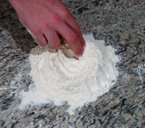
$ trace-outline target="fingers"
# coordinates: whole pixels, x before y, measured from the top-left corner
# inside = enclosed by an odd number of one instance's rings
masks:
[[[27,30],[32,36],[37,44],[39,44],[41,47],[45,47],[47,45],[51,46],[49,47],[58,48],[59,47],[61,43],[59,38],[57,34],[53,29],[49,28],[44,28],[46,29],[42,30],[42,35],[40,31],[40,33],[32,33],[31,31],[27,29]]]
[[[77,34],[80,39],[80,44],[81,42],[82,47],[85,47],[85,42],[81,32],[80,28],[77,23],[75,19],[72,15],[64,5],[61,1],[59,1],[55,3],[54,7],[55,9],[54,8],[55,13],[57,13],[64,21],[67,25],[67,26],[71,27],[69,28],[71,29]],[[60,11],[57,10],[62,10]]]
[[[37,44],[38,44],[42,47],[45,47],[47,44],[47,42],[44,37],[41,33],[36,33],[38,34],[34,34],[34,38]]]
[[[59,47],[61,43],[59,38],[57,34],[54,30],[50,28],[45,28],[47,29],[43,30],[43,32],[45,36],[46,40],[47,38],[48,45],[50,45],[50,47],[57,48]]]
[[[81,36],[77,33],[75,32],[68,26],[62,21],[60,19],[56,22],[59,24],[57,24],[54,26],[53,26],[56,31],[61,35],[63,36],[63,37],[68,43],[70,47],[74,52],[75,54],[79,56],[82,55],[84,48],[83,44],[80,42],[83,41]]]

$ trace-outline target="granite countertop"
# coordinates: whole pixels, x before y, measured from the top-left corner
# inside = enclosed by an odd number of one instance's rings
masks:
[[[28,60],[28,56],[32,48],[35,47],[34,41],[25,29],[20,23],[16,15],[14,10],[6,0],[1,0],[0,5],[0,128],[145,128],[145,1],[143,0],[63,0],[63,1],[76,18],[84,34],[85,33],[93,33],[96,39],[102,39],[106,41],[106,45],[111,45],[117,50],[116,53],[121,56],[121,62],[117,64],[120,74],[114,87],[109,90],[111,91],[100,97],[96,101],[84,106],[81,110],[76,110],[75,114],[71,116],[66,112],[67,106],[65,105],[58,107],[52,104],[47,104],[33,107],[29,106],[24,110],[19,110],[18,107],[21,102],[18,94],[22,91],[28,91],[28,88],[33,82],[29,75],[30,69],[30,65]]]

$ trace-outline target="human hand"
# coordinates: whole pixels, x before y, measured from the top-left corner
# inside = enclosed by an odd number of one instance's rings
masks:
[[[47,45],[47,44],[54,48],[58,48],[61,44],[61,42],[59,36],[61,36],[67,41],[69,46],[73,51],[78,56],[82,55],[84,49],[85,43],[83,38],[79,27],[75,20],[71,14],[62,3],[60,0],[11,0],[10,2],[15,9],[21,22],[27,29],[33,37],[38,44],[43,47]]]

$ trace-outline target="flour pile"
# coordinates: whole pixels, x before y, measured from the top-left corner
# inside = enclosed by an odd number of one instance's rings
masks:
[[[29,57],[31,65],[31,70],[30,75],[35,84],[35,88],[31,89],[27,92],[23,92],[22,95],[23,99],[22,100],[22,105],[26,105],[31,103],[36,104],[47,103],[52,102],[56,105],[62,105],[65,101],[70,105],[69,112],[73,112],[75,109],[80,107],[87,103],[94,101],[98,98],[97,97],[109,91],[109,88],[112,87],[115,82],[118,75],[118,72],[116,68],[116,64],[119,60],[119,57],[115,55],[114,49],[110,46],[105,46],[104,41],[100,40],[95,40],[92,35],[85,35],[84,38],[86,42],[86,47],[83,56],[78,60],[74,59],[70,59],[64,56],[60,50],[56,53],[51,53],[46,50],[42,50],[38,47],[32,50],[32,52]],[[38,52],[40,54],[33,54]]]

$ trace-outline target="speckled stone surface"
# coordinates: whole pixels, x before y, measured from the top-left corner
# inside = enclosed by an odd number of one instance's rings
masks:
[[[63,1],[76,18],[84,33],[93,33],[96,39],[102,39],[106,41],[106,45],[111,45],[117,49],[116,54],[120,55],[122,59],[118,66],[120,74],[115,85],[109,92],[102,96],[94,102],[84,106],[81,110],[76,110],[75,114],[71,116],[66,112],[67,105],[57,107],[52,104],[47,104],[33,107],[29,106],[24,110],[19,110],[18,108],[21,101],[18,94],[22,91],[28,91],[28,87],[34,83],[29,75],[30,69],[28,58],[30,51],[35,45],[33,39],[19,22],[14,10],[6,0],[0,0],[0,128],[145,128],[145,1],[143,0],[63,0]]]

